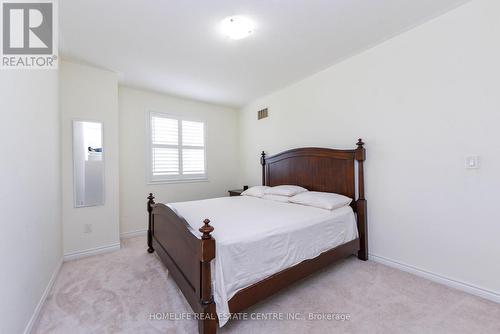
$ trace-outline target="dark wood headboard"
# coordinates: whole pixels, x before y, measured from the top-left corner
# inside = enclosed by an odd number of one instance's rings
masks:
[[[266,156],[265,152],[262,152],[261,160],[262,170],[262,184],[267,186],[288,185],[296,185],[301,186],[311,191],[332,192],[348,196],[354,200],[351,206],[358,215],[358,229],[361,241],[361,248],[366,255],[367,252],[366,200],[364,190],[364,176],[363,165],[366,155],[363,141],[359,139],[354,150],[344,150],[324,148],[299,148],[290,150],[270,156]],[[356,184],[358,188],[356,199]],[[357,176],[356,173],[356,162],[357,164]]]

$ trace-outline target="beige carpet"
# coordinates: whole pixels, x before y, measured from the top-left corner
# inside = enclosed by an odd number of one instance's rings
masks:
[[[304,316],[311,312],[349,314],[350,319],[346,321],[330,320],[239,320],[228,323],[219,333],[437,333],[500,333],[500,305],[431,282],[373,262],[362,262],[353,257],[338,263],[248,310],[256,316],[260,314],[285,316],[289,313],[300,313]],[[150,320],[150,313],[189,312],[190,308],[156,256],[146,253],[144,237],[124,240],[120,251],[64,263],[53,289],[44,307],[34,333],[41,333],[197,333],[196,321],[189,320]]]

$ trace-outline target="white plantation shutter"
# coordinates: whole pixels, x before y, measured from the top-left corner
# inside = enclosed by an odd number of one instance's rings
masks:
[[[153,116],[152,119],[152,138],[153,144],[178,145],[178,120],[163,117]]]
[[[205,160],[204,137],[204,125],[202,122],[182,121],[182,156],[183,174],[205,174]]]
[[[155,182],[162,181],[183,180],[202,179],[206,178],[206,159],[205,136],[205,124],[202,122],[182,120],[177,117],[164,114],[151,112],[150,116],[151,150],[151,168],[150,181]]]
[[[182,121],[182,146],[193,146],[204,147],[204,125],[202,122]]]
[[[179,150],[175,148],[171,148],[153,147],[153,175],[179,175]]]
[[[184,174],[205,174],[204,163],[205,159],[204,154],[204,149],[195,149],[183,148],[183,170]]]

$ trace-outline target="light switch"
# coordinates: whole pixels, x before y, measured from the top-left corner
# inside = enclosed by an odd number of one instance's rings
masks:
[[[467,156],[466,159],[466,169],[478,169],[479,167],[479,157],[477,156]]]

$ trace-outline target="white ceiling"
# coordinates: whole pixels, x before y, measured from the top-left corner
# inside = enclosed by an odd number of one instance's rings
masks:
[[[118,72],[122,84],[204,101],[233,106],[240,106],[258,97],[284,87],[418,24],[457,6],[466,0],[215,0],[62,0],[60,4],[61,36],[61,50],[64,58],[91,64]],[[254,34],[247,39],[236,41],[224,38],[217,31],[218,22],[228,15],[245,15],[254,20],[257,26]]]

